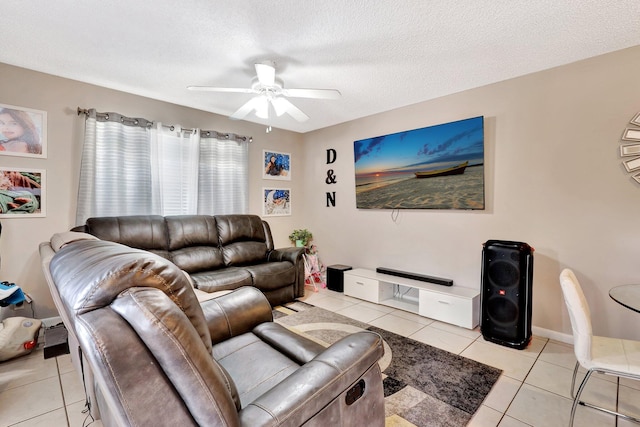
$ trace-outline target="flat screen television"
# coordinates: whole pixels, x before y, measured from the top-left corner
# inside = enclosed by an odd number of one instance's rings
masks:
[[[354,142],[356,208],[361,209],[465,209],[484,210],[484,117],[480,116],[463,120],[355,141]]]

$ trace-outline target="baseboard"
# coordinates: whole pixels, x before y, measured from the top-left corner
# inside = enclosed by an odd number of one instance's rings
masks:
[[[533,326],[532,328],[532,332],[534,336],[538,336],[544,338],[552,339],[560,342],[573,345],[573,337],[571,334],[567,334],[547,329]]]

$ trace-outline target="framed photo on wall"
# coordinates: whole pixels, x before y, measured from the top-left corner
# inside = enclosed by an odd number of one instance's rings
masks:
[[[17,169],[0,167],[0,217],[9,218],[34,217],[46,217],[45,206],[45,170],[21,168]]]
[[[291,154],[279,152],[273,150],[263,150],[263,179],[291,180]]]
[[[27,157],[46,158],[47,144],[47,113],[43,111],[20,107],[4,104],[0,104],[0,155],[20,156]]]
[[[284,216],[291,215],[291,190],[287,188],[269,188],[265,187],[262,192],[263,196],[263,216]]]

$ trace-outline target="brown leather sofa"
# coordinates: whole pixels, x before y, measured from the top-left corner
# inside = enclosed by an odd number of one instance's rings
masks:
[[[303,248],[289,247],[275,250],[269,224],[256,215],[225,215],[149,216],[90,217],[83,226],[75,227],[73,231],[89,233],[103,240],[108,240],[155,253],[171,261],[189,274],[196,289],[208,292],[237,289],[242,286],[253,286],[262,291],[273,306],[289,302],[304,295],[304,262],[302,258]]]
[[[272,309],[264,295],[253,287],[244,287],[200,304],[186,275],[174,264],[156,254],[72,232],[72,237],[59,244],[42,243],[43,267],[70,337],[78,342],[82,355],[85,384],[93,405],[92,412],[107,426],[298,426],[384,426],[384,406],[381,373],[377,362],[384,353],[380,335],[363,331],[346,337],[327,348],[294,333],[272,321]]]

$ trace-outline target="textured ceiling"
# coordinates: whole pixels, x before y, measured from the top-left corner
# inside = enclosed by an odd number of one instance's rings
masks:
[[[290,99],[312,118],[301,124],[287,116],[262,120],[252,114],[245,120],[299,132],[306,132],[366,116],[640,44],[640,0],[461,0],[322,0],[229,1],[215,0],[112,0],[108,1],[46,0],[3,0],[0,9],[0,62],[10,64],[228,116],[252,96],[247,94],[199,93],[186,90],[187,85],[211,85],[229,87],[251,87],[255,62],[276,61],[277,74],[288,88],[337,88],[344,96],[339,100]]]

